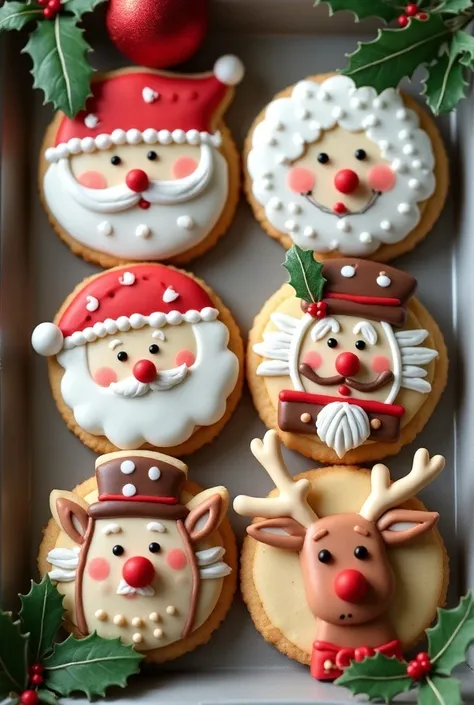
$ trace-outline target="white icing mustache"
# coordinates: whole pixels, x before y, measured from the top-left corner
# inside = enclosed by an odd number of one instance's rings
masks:
[[[122,595],[137,594],[141,596],[154,596],[155,592],[154,588],[149,585],[145,587],[141,588],[135,588],[131,586],[123,579],[121,579],[116,593],[118,595]]]
[[[71,170],[69,159],[61,159],[58,163],[59,176],[65,187],[76,201],[83,206],[91,210],[102,213],[113,213],[123,211],[137,205],[139,201],[143,198],[153,204],[170,205],[188,201],[197,196],[206,188],[210,181],[214,168],[214,162],[213,147],[203,144],[201,148],[201,157],[197,169],[191,174],[181,179],[172,180],[150,181],[148,188],[140,194],[131,190],[125,183],[105,189],[93,189],[82,186],[76,179]]]
[[[181,383],[186,377],[188,373],[188,368],[185,362],[181,366],[167,370],[160,371],[154,381],[150,383],[142,383],[133,376],[128,377],[120,382],[112,383],[109,387],[113,393],[126,398],[135,398],[143,396],[151,391],[165,391]]]

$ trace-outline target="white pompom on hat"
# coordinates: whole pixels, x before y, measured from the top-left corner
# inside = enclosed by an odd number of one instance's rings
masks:
[[[228,86],[234,86],[240,83],[244,76],[245,70],[242,61],[237,57],[233,55],[224,55],[218,59],[214,65],[213,71],[216,78],[222,83]]]
[[[61,330],[54,323],[48,322],[43,322],[36,327],[33,332],[31,338],[32,346],[37,353],[44,356],[51,356],[59,353],[63,346],[64,339]]]

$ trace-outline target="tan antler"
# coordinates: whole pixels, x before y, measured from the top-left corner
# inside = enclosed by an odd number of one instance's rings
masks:
[[[359,512],[361,516],[370,521],[376,521],[388,509],[398,506],[406,500],[412,497],[432,481],[443,469],[445,465],[445,457],[437,455],[430,459],[428,451],[424,449],[419,449],[414,456],[412,468],[409,474],[391,484],[389,468],[382,464],[378,464],[373,467],[371,475],[371,492]]]
[[[269,518],[290,517],[294,519],[306,528],[316,521],[318,517],[307,502],[307,498],[311,485],[308,479],[293,480],[286,467],[282,456],[280,442],[277,434],[273,429],[265,434],[263,441],[255,438],[250,445],[251,452],[265,469],[279,491],[278,497],[259,498],[242,495],[237,496],[234,501],[234,510],[239,514],[246,516]]]

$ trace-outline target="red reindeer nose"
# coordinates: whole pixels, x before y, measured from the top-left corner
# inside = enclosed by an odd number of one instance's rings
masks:
[[[133,370],[133,374],[136,379],[140,382],[145,383],[150,383],[155,380],[157,374],[157,370],[154,364],[149,360],[144,359],[139,361],[134,365]]]
[[[348,569],[340,572],[336,577],[334,583],[334,589],[337,596],[342,600],[353,603],[356,603],[361,601],[367,592],[368,584],[366,579],[363,574],[356,570]]]
[[[360,369],[360,361],[358,357],[354,353],[348,352],[343,353],[339,354],[335,361],[335,365],[337,372],[345,377],[349,377],[358,373]]]
[[[147,175],[143,170],[139,169],[131,169],[126,175],[126,185],[133,191],[139,193],[144,191],[148,188],[149,184],[149,179]]]
[[[353,192],[358,188],[359,184],[359,178],[357,174],[353,171],[349,169],[342,169],[337,172],[334,179],[334,185],[338,191],[345,194],[349,194]]]
[[[155,570],[150,560],[144,557],[138,556],[130,558],[126,561],[122,569],[122,575],[124,580],[133,588],[143,588],[149,585],[153,580],[155,576]]]

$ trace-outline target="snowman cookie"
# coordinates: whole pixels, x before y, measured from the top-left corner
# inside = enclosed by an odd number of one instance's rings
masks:
[[[388,261],[413,248],[431,230],[443,207],[448,187],[448,163],[442,140],[434,122],[411,98],[390,88],[379,95],[370,87],[357,88],[349,76],[312,76],[281,92],[257,117],[247,138],[245,152],[245,190],[256,217],[267,232],[288,248],[294,243],[303,249],[315,251],[320,259],[349,256]]]
[[[81,637],[96,632],[102,637],[117,638],[143,652],[148,660],[161,661],[173,659],[207,641],[223,619],[230,607],[235,589],[237,564],[235,539],[227,519],[228,493],[224,486],[204,490],[186,480],[188,466],[172,457],[151,451],[121,452],[101,456],[96,460],[96,475],[69,492],[55,490],[51,493],[50,504],[53,518],[46,527],[39,553],[39,568],[42,575],[47,573],[65,597],[66,627]]]
[[[243,346],[239,331],[230,314],[217,296],[203,283],[188,273],[158,264],[137,264],[115,268],[85,279],[66,300],[52,323],[42,323],[33,331],[32,344],[37,353],[48,356],[49,375],[55,401],[68,426],[84,443],[97,452],[146,447],[164,448],[176,454],[190,453],[214,438],[230,417],[241,395],[243,379]]]
[[[324,463],[336,462],[355,463],[395,454],[421,431],[437,404],[447,380],[447,353],[441,332],[425,308],[413,297],[417,281],[409,274],[379,263],[354,258],[331,260],[321,263],[295,245],[288,251],[285,266],[290,274],[290,281],[272,296],[257,316],[250,334],[247,363],[249,384],[257,410],[268,427],[275,428],[287,446]]]
[[[237,57],[225,56],[217,60],[213,72],[193,76],[172,74],[141,68],[129,68],[98,75],[91,85],[92,94],[85,109],[72,119],[59,112],[47,130],[40,157],[39,185],[42,201],[54,229],[73,252],[104,267],[109,267],[129,261],[164,261],[175,264],[184,263],[208,250],[229,227],[237,204],[239,191],[239,158],[229,131],[223,121],[223,115],[233,96],[233,87],[243,78],[243,66]]]

